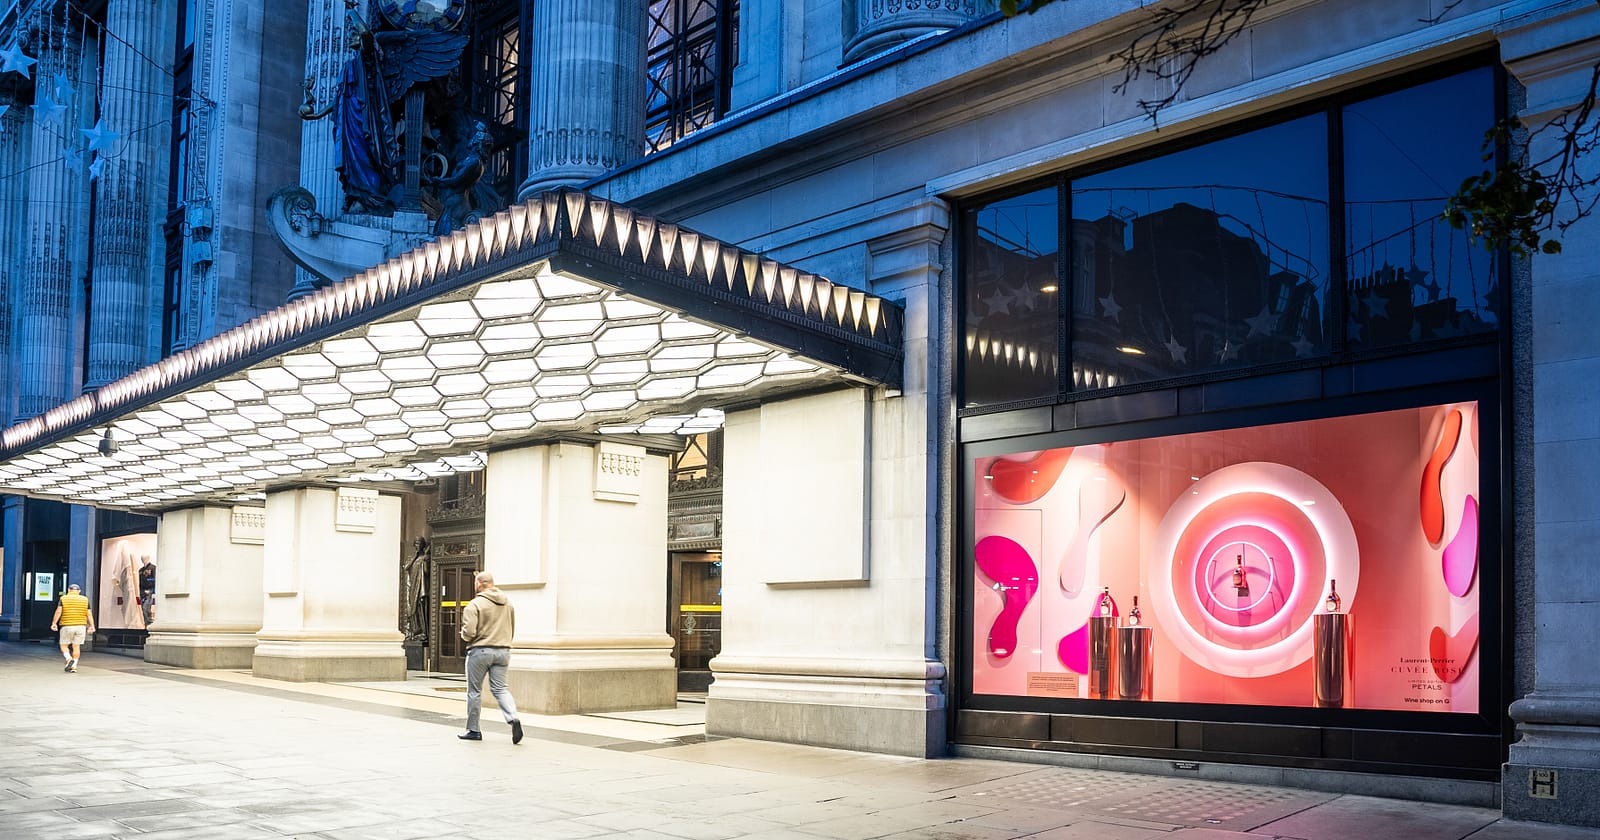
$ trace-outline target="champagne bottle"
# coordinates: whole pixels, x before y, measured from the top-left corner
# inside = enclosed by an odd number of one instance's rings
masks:
[[[1242,561],[1242,554],[1236,556],[1236,565],[1232,575],[1232,584],[1239,596],[1248,596],[1249,592],[1249,587],[1246,575],[1246,571]]]
[[[1141,621],[1141,612],[1137,595],[1134,595],[1127,622],[1128,626],[1133,627],[1139,626]]]
[[[1336,580],[1330,579],[1329,591],[1325,600],[1325,608],[1328,613],[1337,613],[1341,605],[1341,599],[1336,590]]]

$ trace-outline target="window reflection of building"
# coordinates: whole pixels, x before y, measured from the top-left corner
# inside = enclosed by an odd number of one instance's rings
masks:
[[[648,4],[645,144],[649,152],[659,151],[725,115],[728,110],[733,68],[738,62],[739,0],[653,0]]]
[[[1494,72],[1480,68],[1377,97],[1330,103],[1307,115],[1075,178],[1059,177],[1042,189],[971,205],[963,212],[963,359],[961,398],[964,409],[1040,404],[1078,393],[1191,376],[1331,359],[1338,353],[1490,334],[1499,326],[1500,257],[1473,243],[1441,219],[1448,187],[1483,169],[1478,139],[1494,120]],[[1061,261],[1069,268],[1064,285],[1070,330],[1063,330],[1055,301],[1041,298]],[[1343,195],[1334,196],[1328,185],[1343,172]],[[1333,235],[1334,212],[1341,221],[1342,243]],[[1057,254],[1057,237],[1069,244],[1068,254]],[[1058,384],[1056,372],[1063,362],[1069,372]]]

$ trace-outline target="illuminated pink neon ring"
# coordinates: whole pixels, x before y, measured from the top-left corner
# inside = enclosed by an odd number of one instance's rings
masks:
[[[1220,674],[1237,677],[1258,677],[1281,673],[1304,663],[1312,654],[1312,610],[1307,611],[1302,622],[1285,636],[1254,647],[1242,648],[1217,643],[1189,621],[1180,607],[1171,572],[1184,534],[1198,517],[1212,506],[1240,494],[1265,494],[1297,507],[1310,523],[1325,557],[1325,576],[1313,580],[1299,553],[1294,554],[1294,575],[1290,602],[1325,594],[1329,578],[1338,580],[1338,590],[1347,606],[1355,602],[1359,581],[1359,552],[1354,528],[1338,499],[1316,479],[1290,466],[1267,462],[1247,462],[1219,469],[1195,483],[1172,504],[1156,530],[1144,577],[1149,586],[1154,617],[1179,651],[1198,664]],[[1304,587],[1318,587],[1315,593],[1302,592]],[[1191,558],[1189,562],[1203,562],[1203,558]]]

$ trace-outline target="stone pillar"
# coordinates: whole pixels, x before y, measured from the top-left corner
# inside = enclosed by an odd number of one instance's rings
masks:
[[[534,4],[532,31],[539,36],[533,53],[529,174],[519,192],[519,201],[550,187],[579,184],[642,156],[645,77],[644,56],[645,4],[623,0],[544,0]]]
[[[521,710],[542,714],[567,714],[674,707],[676,695],[676,670],[671,655],[673,639],[665,633],[666,587],[666,460],[639,447],[601,441],[597,444],[561,443],[495,451],[488,455],[485,501],[485,564],[516,609],[516,633],[509,682]]]
[[[14,371],[16,360],[12,346],[13,326],[13,300],[20,278],[20,272],[28,246],[25,230],[28,177],[8,177],[0,180],[0,423],[9,424],[15,412]],[[17,173],[28,169],[28,150],[31,133],[28,121],[31,110],[20,103],[15,86],[0,87],[0,105],[7,109],[0,117],[0,172]]]
[[[266,505],[263,565],[264,605],[252,665],[254,676],[295,681],[404,680],[406,660],[398,627],[399,576],[401,552],[400,499],[371,490],[343,487],[335,489],[306,488],[269,492]]]
[[[846,44],[844,59],[846,64],[870,57],[903,42],[931,32],[951,29],[962,25],[975,18],[975,0],[931,0],[921,3],[898,0],[854,0],[854,34]]]
[[[710,663],[714,675],[706,707],[707,734],[920,756],[941,755],[944,749],[944,665],[935,658],[932,558],[928,497],[929,465],[923,449],[932,444],[916,402],[902,397],[879,399],[865,389],[847,389],[774,402],[727,414],[724,442],[723,635],[721,653]]]
[[[262,620],[262,564],[265,515],[263,508],[206,506],[166,512],[159,517],[157,533],[157,602],[144,653],[146,662],[189,668],[249,668]]]
[[[81,28],[62,26],[63,9],[40,17],[29,41],[38,63],[33,67],[36,91],[30,143],[31,165],[25,176],[28,182],[27,230],[28,248],[22,267],[16,314],[18,327],[13,346],[20,352],[14,366],[18,374],[18,418],[33,417],[69,398],[73,375],[73,297],[84,274],[80,218],[87,210],[86,172],[81,161],[73,162],[68,150],[81,148],[76,102],[84,96],[80,90],[53,119],[41,119],[37,107],[44,93],[53,101],[63,92],[55,86],[58,73],[74,88],[80,87]]]
[[[1600,677],[1590,640],[1600,622],[1600,567],[1593,562],[1594,546],[1600,542],[1600,512],[1593,503],[1592,477],[1600,470],[1600,440],[1593,435],[1593,400],[1575,396],[1592,393],[1600,365],[1592,324],[1600,311],[1600,259],[1587,244],[1600,235],[1600,219],[1592,214],[1564,232],[1565,252],[1531,259],[1531,312],[1517,311],[1513,328],[1531,345],[1531,375],[1518,384],[1531,384],[1531,417],[1525,399],[1517,408],[1518,440],[1527,443],[1531,423],[1533,551],[1518,551],[1518,578],[1533,577],[1531,613],[1520,599],[1517,626],[1533,636],[1532,690],[1509,706],[1518,731],[1502,775],[1503,811],[1508,818],[1600,826]],[[1565,13],[1542,12],[1510,21],[1500,33],[1502,60],[1526,87],[1526,105],[1520,117],[1534,132],[1529,157],[1537,162],[1555,150],[1559,132],[1540,133],[1538,128],[1577,104],[1588,94],[1594,66],[1600,59],[1600,7],[1588,7],[1564,6]],[[1518,689],[1528,684],[1521,664]],[[1526,443],[1516,457],[1527,459]],[[1519,482],[1530,478],[1519,470]]]
[[[169,69],[174,40],[172,5],[164,0],[109,0],[106,10],[104,78],[116,80],[101,93],[100,122],[120,137],[98,153],[104,165],[96,187],[96,199],[86,388],[96,388],[129,374],[151,361],[146,355],[153,342],[148,332],[160,322],[149,317],[147,303],[162,287],[165,263],[163,225],[165,218],[169,136],[165,130],[152,129],[171,117],[171,99],[149,94],[171,83]]]

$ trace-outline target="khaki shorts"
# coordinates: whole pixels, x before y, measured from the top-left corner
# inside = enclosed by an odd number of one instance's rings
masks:
[[[71,626],[61,626],[59,632],[59,644],[63,645],[76,644],[81,646],[86,640],[86,625],[73,625]]]

